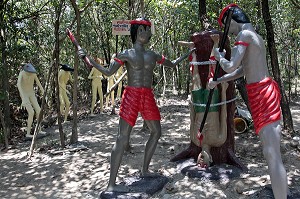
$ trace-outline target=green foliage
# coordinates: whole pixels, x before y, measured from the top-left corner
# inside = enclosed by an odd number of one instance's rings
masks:
[[[16,81],[19,71],[19,66],[24,62],[32,62],[37,68],[41,82],[45,82],[47,73],[52,62],[52,52],[55,40],[54,33],[55,10],[61,2],[57,0],[48,1],[44,0],[37,1],[31,0],[8,0],[4,8],[0,13],[4,24],[7,57],[6,60],[11,87],[9,92],[17,95]],[[192,33],[200,31],[199,12],[199,1],[192,0],[161,0],[157,1],[149,0],[145,0],[145,11],[146,17],[150,19],[155,26],[155,33],[151,39],[151,43],[149,47],[162,54],[172,60],[187,51],[187,48],[179,47],[176,42],[181,40],[189,41]],[[139,6],[139,1],[134,1],[131,10],[128,9],[128,0],[95,0],[85,11],[81,13],[81,28],[80,43],[92,56],[103,57],[109,62],[111,55],[126,48],[130,48],[132,44],[129,36],[119,36],[117,45],[116,43],[116,36],[112,36],[111,25],[112,19],[133,19],[141,16],[141,10]],[[270,11],[275,32],[275,36],[279,57],[284,57],[288,53],[295,52],[299,49],[300,41],[299,35],[300,29],[299,11],[288,1],[275,0],[269,1],[270,7]],[[259,33],[266,39],[266,33],[263,19],[261,17],[259,1],[252,1],[240,0],[234,2],[244,9],[250,18],[254,26],[258,28]],[[74,33],[78,24],[74,23],[75,13],[71,5],[70,1],[64,1],[62,14],[60,18],[60,37],[65,38],[65,29],[69,27]],[[207,0],[206,5],[207,17],[212,26],[218,29],[220,28],[217,22],[221,9],[233,1],[227,0],[223,1]],[[67,63],[73,66],[74,62],[75,50],[71,42],[67,39],[62,39],[60,46],[60,62]],[[89,96],[90,88],[90,82],[86,80],[89,72],[84,65],[80,61],[79,74],[84,80],[79,81],[80,97]],[[185,84],[189,74],[188,61],[185,61],[180,68],[179,81],[182,85],[183,89],[187,87]],[[84,8],[91,0],[77,0],[76,2],[80,10]],[[280,59],[280,65],[284,68],[285,59]],[[167,73],[171,74],[174,70],[168,70]],[[296,73],[291,73],[292,78],[296,76]],[[16,95],[10,97],[19,99]],[[158,66],[156,73],[159,74]]]

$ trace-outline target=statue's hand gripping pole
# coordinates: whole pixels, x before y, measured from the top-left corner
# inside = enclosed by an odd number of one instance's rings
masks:
[[[67,36],[68,36],[76,48],[77,51],[83,48],[81,48],[81,47],[74,36],[71,31],[67,28],[66,31]],[[86,64],[91,68],[93,67],[93,66],[87,56],[86,55],[83,59]]]
[[[228,34],[229,29],[232,16],[234,8],[230,8],[228,11],[228,13],[225,24],[224,33],[222,37],[222,38],[219,50],[221,52],[223,52]],[[197,136],[201,144],[201,133],[204,127],[207,116],[210,106],[214,89],[213,87],[209,92],[208,99],[206,105],[204,114],[200,127],[198,131],[198,135]],[[221,63],[217,62],[213,79],[213,81],[216,81],[217,79],[220,68],[220,64]]]

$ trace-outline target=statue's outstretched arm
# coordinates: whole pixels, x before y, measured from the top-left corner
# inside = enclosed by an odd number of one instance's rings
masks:
[[[164,66],[174,67],[184,60],[185,59],[192,53],[196,50],[196,48],[192,48],[194,49],[191,49],[186,53],[175,60],[171,61],[167,59],[163,60],[164,61],[160,64],[166,65]]]
[[[79,51],[78,49],[78,56],[82,58],[83,60],[86,56],[88,58],[93,67],[94,67],[100,71],[102,73],[107,76],[110,76],[116,72],[116,71],[123,65],[118,62],[114,60],[111,62],[108,68],[106,68],[97,63],[95,60],[88,56],[83,48],[82,47]]]
[[[248,45],[239,45],[235,43],[235,45],[232,49],[231,52],[231,56],[230,60],[228,60],[224,57],[225,55],[225,53],[223,52],[219,52],[219,48],[214,48],[214,54],[217,61],[219,61],[220,65],[225,72],[230,73],[234,72],[241,64],[245,54]],[[242,33],[239,36],[238,40],[243,41],[243,43],[249,42],[249,36],[245,33],[246,34]]]
[[[225,82],[231,81],[241,77],[245,75],[244,74],[243,67],[241,66],[234,71],[234,72],[226,74],[221,77],[217,78],[217,80],[215,81],[212,80],[212,77],[209,81],[208,86],[209,89],[213,89],[216,85],[220,83]]]

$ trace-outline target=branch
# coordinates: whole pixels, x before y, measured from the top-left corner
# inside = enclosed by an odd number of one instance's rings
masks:
[[[95,0],[91,0],[89,3],[84,6],[84,8],[79,11],[80,13],[80,14],[84,12],[85,10],[91,6],[94,1]]]
[[[25,16],[18,18],[20,17],[12,17],[11,20],[13,22],[18,21],[22,21],[22,20],[36,17],[44,13],[41,12],[45,12],[45,14],[48,10],[47,9],[43,10],[43,9],[50,1],[50,0],[47,2],[42,6],[41,7],[40,9],[35,11],[31,13],[28,14],[30,15],[25,15]]]
[[[292,4],[298,9],[300,9],[300,2],[297,0],[291,0]]]
[[[113,4],[113,6],[121,10],[127,17],[127,18],[131,17],[125,12],[127,11],[124,10],[119,6],[118,5],[114,0],[112,0]]]

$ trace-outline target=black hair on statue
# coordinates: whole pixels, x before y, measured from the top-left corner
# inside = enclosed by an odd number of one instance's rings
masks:
[[[130,30],[130,34],[133,45],[134,44],[136,40],[137,36],[137,31],[139,27],[139,26],[143,26],[145,30],[147,26],[148,25],[142,24],[134,23],[136,24],[131,24]],[[135,21],[146,21],[151,22],[147,19],[144,18],[140,18]]]
[[[74,71],[73,67],[72,69],[68,64],[60,64],[61,66],[60,70],[61,69],[65,71]]]
[[[230,9],[234,9],[232,16],[232,19],[238,23],[250,23],[250,21],[248,17],[242,9],[238,7],[234,7]],[[229,8],[225,13],[222,19],[222,23],[225,24],[225,18],[228,16]]]

